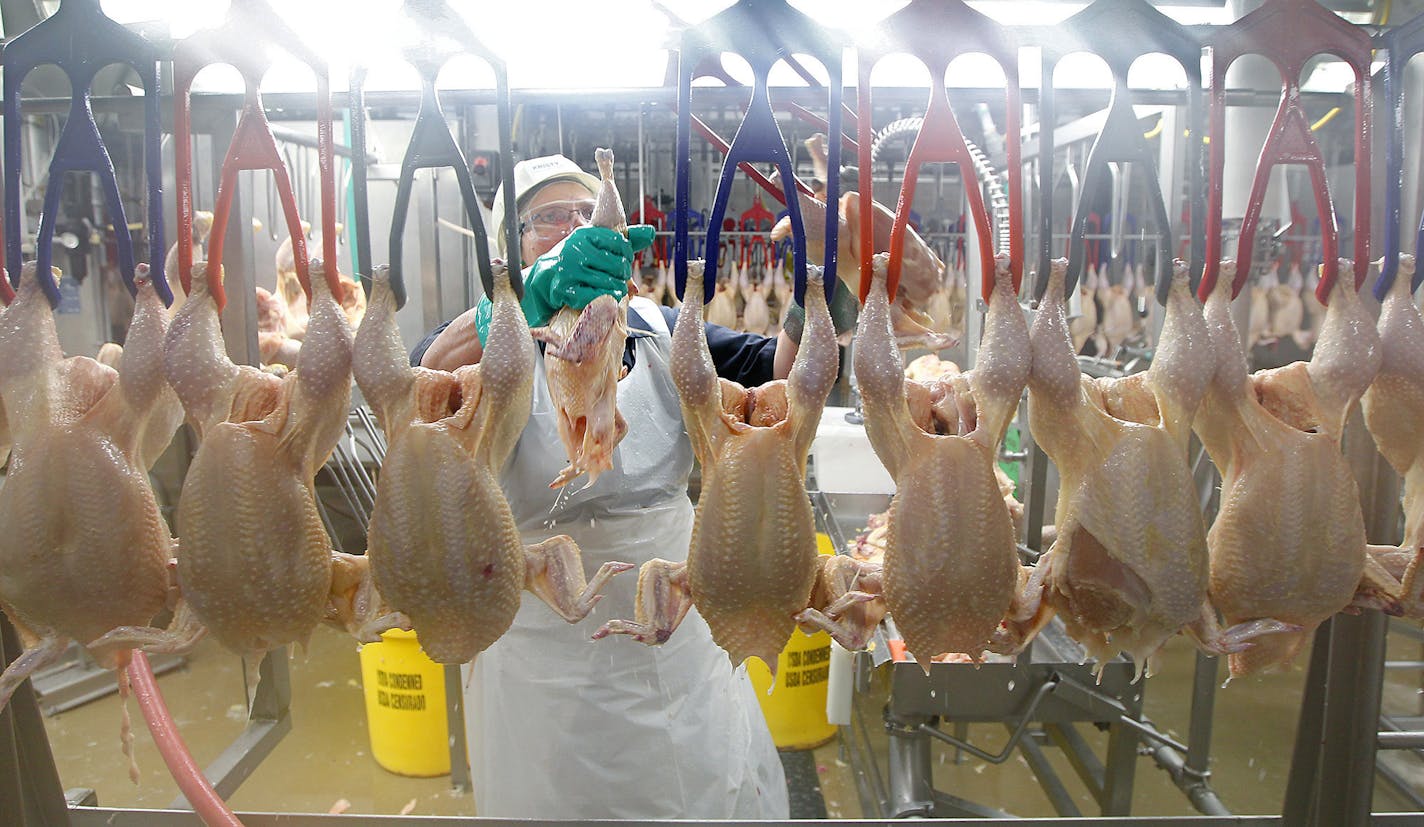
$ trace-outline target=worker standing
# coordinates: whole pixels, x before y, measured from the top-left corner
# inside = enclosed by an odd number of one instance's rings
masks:
[[[630,818],[763,819],[788,817],[787,791],[780,761],[744,669],[734,669],[694,608],[667,643],[650,647],[623,641],[591,642],[591,630],[633,607],[636,577],[612,579],[588,620],[571,626],[536,601],[525,601],[509,631],[471,664],[465,705],[477,812],[483,816],[537,818]],[[693,524],[693,508],[686,491],[693,459],[669,365],[674,310],[636,296],[629,304],[625,378],[618,382],[617,401],[630,429],[614,451],[613,468],[586,487],[551,490],[548,484],[567,465],[541,359],[536,362],[532,414],[500,480],[526,544],[564,532],[574,537],[590,570],[610,560],[641,564],[654,557],[685,560]],[[504,216],[502,192],[495,194],[492,231],[503,254],[505,220],[518,220],[525,284],[523,307],[530,326],[543,325],[559,306],[581,309],[599,295],[625,296],[634,253],[653,243],[653,227],[631,226],[627,235],[588,225],[601,181],[560,155],[522,161],[514,169],[517,217]],[[787,375],[797,347],[787,331],[771,338],[708,325],[708,341],[720,375],[751,387]],[[447,371],[479,360],[491,304],[483,298],[478,305],[435,331],[413,352],[413,362]]]

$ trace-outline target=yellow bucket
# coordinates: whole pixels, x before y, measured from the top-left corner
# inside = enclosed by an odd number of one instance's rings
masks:
[[[778,668],[774,689],[768,694],[772,681],[769,669],[758,659],[748,660],[748,671],[776,746],[781,749],[796,750],[814,748],[832,740],[838,728],[827,721],[826,712],[831,638],[824,630],[808,637],[798,629],[793,634],[778,658]],[[823,555],[834,554],[834,547],[826,535],[817,533],[818,551]]]
[[[396,774],[417,777],[432,777],[450,774],[450,758],[444,668],[430,659],[420,647],[414,632],[392,630],[383,634],[382,642],[361,646],[360,657],[372,755],[381,767]]]

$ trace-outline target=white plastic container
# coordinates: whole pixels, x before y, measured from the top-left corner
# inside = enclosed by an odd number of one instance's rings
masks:
[[[824,410],[811,453],[814,464],[816,484],[822,492],[833,493],[893,494],[895,490],[894,482],[872,449],[863,425],[848,423],[845,416],[853,409],[827,406]]]

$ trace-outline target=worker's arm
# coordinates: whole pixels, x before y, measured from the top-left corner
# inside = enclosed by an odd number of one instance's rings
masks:
[[[769,381],[787,378],[793,366],[804,321],[804,311],[797,305],[792,305],[782,328],[774,338],[735,330],[704,322],[709,350],[719,377],[735,381],[746,387],[756,387]],[[836,332],[842,334],[853,330],[858,316],[858,302],[853,292],[843,287],[836,290],[829,307]],[[660,307],[670,330],[675,328],[678,310],[668,307]]]
[[[792,340],[785,330],[777,332],[772,377],[772,379],[783,379],[788,377],[796,355],[799,349],[798,343]]]
[[[439,370],[452,371],[463,365],[477,364],[482,357],[482,348],[476,330],[475,320],[478,306],[466,311],[451,321],[443,324],[426,336],[411,352],[411,365]]]
[[[575,230],[523,271],[524,294],[520,305],[531,328],[545,325],[556,310],[564,305],[579,311],[600,295],[609,294],[620,300],[624,295],[634,253],[650,245],[654,237],[654,229],[646,225],[629,226],[627,236],[609,229],[585,226]],[[476,306],[434,332],[412,352],[412,363],[439,370],[453,370],[461,366],[478,363],[482,355],[482,342],[487,334],[493,308],[487,298],[482,298]]]
[[[773,337],[730,329],[722,326],[704,322],[708,348],[718,375],[748,387],[754,387],[775,379],[787,378],[798,347],[784,330]],[[675,328],[678,313],[677,309],[665,306],[660,309],[670,330]]]

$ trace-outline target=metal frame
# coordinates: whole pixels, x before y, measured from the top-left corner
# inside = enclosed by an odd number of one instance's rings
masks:
[[[897,663],[893,666],[891,700],[885,712],[885,726],[891,736],[887,817],[926,816],[995,817],[1001,813],[932,789],[929,741],[940,740],[996,765],[1010,759],[1016,750],[1022,751],[1061,817],[1080,816],[1056,773],[1041,757],[1040,740],[1060,747],[1107,817],[1129,815],[1136,762],[1136,745],[1141,727],[1142,688],[1132,686],[1133,664],[1121,658],[1105,666],[1101,685],[1094,686],[1093,668],[1075,662],[1082,650],[1064,633],[1061,624],[1053,624],[1037,637],[1025,660],[972,666],[964,664],[932,664],[928,677],[917,663]],[[998,754],[989,754],[959,736],[940,731],[940,720],[957,724],[1003,722],[1012,734]],[[1073,728],[1078,723],[1104,724],[1111,734],[1106,759],[1100,762]]]
[[[1165,736],[1141,718],[1143,685],[1133,685],[1134,666],[1122,657],[1105,666],[1100,683],[1083,661],[1083,650],[1067,636],[1060,621],[1055,621],[1036,638],[1026,656],[976,665],[932,663],[928,676],[917,662],[897,662],[892,665],[890,701],[883,713],[883,724],[891,737],[884,784],[876,767],[870,773],[859,765],[866,759],[850,748],[865,811],[893,819],[910,816],[997,818],[1008,814],[932,788],[931,741],[938,740],[991,763],[1001,763],[1021,752],[1057,811],[1066,818],[1081,815],[1062,781],[1043,755],[1043,744],[1061,747],[1080,779],[1098,802],[1103,815],[1129,815],[1139,736],[1186,754],[1190,749]],[[884,495],[838,495],[815,490],[811,495],[818,522],[839,549],[845,545],[841,518],[851,511],[872,509],[888,500]],[[1003,723],[1010,731],[1010,740],[996,755],[980,748],[966,738],[968,723]],[[1100,761],[1073,727],[1080,723],[1103,725],[1112,733],[1106,759]],[[878,630],[873,653],[888,653],[883,630]],[[940,722],[954,723],[953,735],[939,729]],[[857,662],[868,663],[869,655],[857,654]],[[894,634],[892,618],[885,625]],[[847,507],[837,515],[841,500]]]
[[[250,707],[247,727],[203,771],[220,797],[228,798],[252,773],[292,728],[290,711],[291,691],[287,647],[268,652],[259,666],[259,681]],[[186,799],[181,795],[168,806],[176,810],[192,810]]]
[[[59,827],[70,824],[69,812],[40,713],[30,682],[26,680],[14,694],[6,708],[0,711],[0,813],[17,814],[23,827]],[[0,663],[7,667],[23,650],[15,629],[4,614],[0,612]]]

